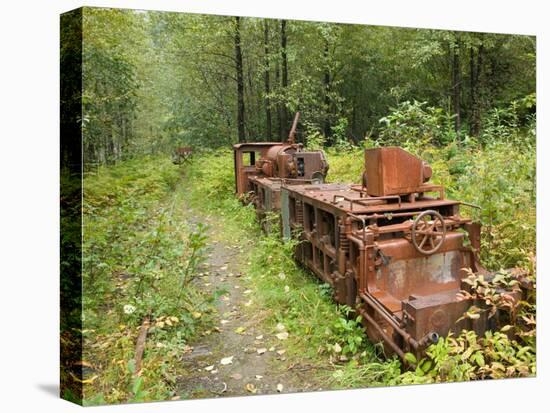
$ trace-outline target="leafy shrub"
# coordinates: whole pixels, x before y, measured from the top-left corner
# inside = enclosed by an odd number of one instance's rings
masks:
[[[443,109],[427,106],[427,102],[419,102],[415,100],[414,102],[407,101],[403,102],[388,115],[379,120],[381,126],[378,140],[385,145],[397,145],[402,146],[406,149],[416,152],[416,148],[425,146],[429,144],[440,145],[448,144],[456,139],[456,135],[453,128],[453,117],[447,114]]]

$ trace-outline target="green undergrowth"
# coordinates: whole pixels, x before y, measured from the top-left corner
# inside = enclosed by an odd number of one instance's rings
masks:
[[[109,403],[132,402],[170,399],[175,393],[175,379],[178,374],[178,360],[189,341],[209,325],[212,305],[215,295],[207,295],[194,288],[192,281],[205,255],[207,242],[203,225],[188,227],[182,213],[182,195],[184,188],[182,168],[172,165],[168,158],[142,158],[102,168],[84,178],[83,215],[83,324],[84,353],[82,362],[85,405]],[[148,319],[150,324],[140,372],[135,365],[136,343],[140,327]]]

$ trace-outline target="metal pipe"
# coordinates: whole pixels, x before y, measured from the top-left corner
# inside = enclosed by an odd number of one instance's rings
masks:
[[[461,201],[460,204],[463,205],[482,210],[482,207],[475,204],[470,203]]]
[[[291,129],[288,136],[288,141],[290,144],[294,144],[295,142],[295,138],[296,130],[298,122],[300,116],[300,112],[297,112],[294,119]]]
[[[358,216],[354,214],[350,213],[348,213],[348,216],[358,221],[362,222],[363,226],[363,242],[366,242],[366,218]]]

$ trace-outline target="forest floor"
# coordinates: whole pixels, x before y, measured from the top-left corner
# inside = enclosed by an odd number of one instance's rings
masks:
[[[285,327],[279,323],[275,332],[264,323],[266,315],[251,306],[254,295],[253,286],[248,282],[246,245],[232,245],[229,241],[227,231],[223,224],[223,220],[215,219],[196,210],[187,209],[187,218],[191,227],[199,222],[208,223],[208,258],[200,269],[200,276],[195,281],[198,288],[210,291],[220,289],[225,291],[217,304],[214,328],[208,331],[190,344],[188,353],[182,356],[183,369],[186,373],[178,377],[176,394],[181,398],[201,398],[258,394],[286,393],[304,391],[322,390],[319,384],[313,382],[308,372],[309,368],[291,363],[285,355]]]

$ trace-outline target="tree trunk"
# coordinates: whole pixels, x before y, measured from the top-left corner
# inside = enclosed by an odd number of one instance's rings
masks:
[[[474,49],[470,47],[470,104],[471,108],[470,127],[470,136],[478,136],[480,132],[481,124],[480,90],[480,77],[483,61],[483,45],[481,44],[478,49],[477,54],[477,61],[476,63]]]
[[[283,127],[282,104],[281,106],[280,100],[277,105],[276,104],[277,114],[278,130],[279,136],[284,138]],[[278,58],[276,61],[275,68],[275,83],[278,87],[280,84],[280,66]]]
[[[283,93],[287,93],[288,81],[288,72],[287,49],[286,20],[281,20],[281,46],[282,68],[282,83]],[[281,139],[284,140],[288,137],[288,117],[286,105],[283,104],[281,111],[281,122],[282,126],[281,131]]]
[[[323,84],[324,86],[324,99],[325,113],[324,124],[323,129],[325,138],[330,142],[331,129],[330,120],[330,98],[329,94],[330,90],[330,74],[328,62],[329,54],[329,44],[327,39],[325,39],[324,51],[324,55],[325,67]]]
[[[454,48],[451,48],[452,80],[452,110],[455,117],[455,131],[458,135],[461,127],[460,106],[461,86],[460,60],[459,45],[458,47],[458,43]]]
[[[272,124],[271,115],[270,98],[269,96],[271,91],[270,86],[270,73],[269,50],[269,32],[268,21],[266,18],[264,21],[264,44],[265,62],[264,75],[265,97],[266,126],[266,130],[267,138],[270,141],[272,138]]]
[[[237,79],[237,99],[238,103],[237,108],[237,116],[238,138],[239,142],[245,142],[245,130],[244,119],[245,115],[244,92],[243,69],[243,63],[241,45],[240,29],[241,29],[240,17],[236,16],[235,19],[235,32],[234,36],[235,48],[236,75]]]

